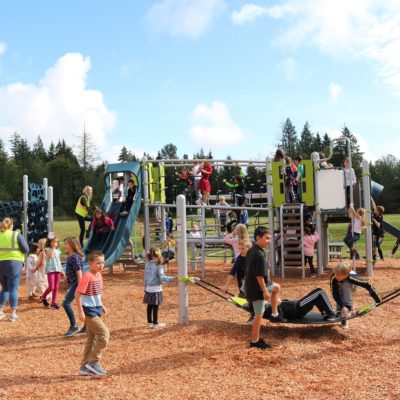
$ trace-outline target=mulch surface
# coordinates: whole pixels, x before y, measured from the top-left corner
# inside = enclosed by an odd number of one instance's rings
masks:
[[[63,310],[52,311],[35,302],[28,302],[24,282],[20,289],[19,322],[0,321],[0,399],[267,399],[400,399],[400,342],[399,297],[363,317],[350,321],[350,329],[344,330],[339,325],[305,326],[263,323],[262,335],[274,348],[264,351],[249,348],[250,326],[246,325],[247,314],[229,303],[194,285],[189,288],[189,325],[178,324],[178,292],[176,283],[164,285],[164,304],[160,310],[160,320],[168,324],[164,329],[156,330],[147,328],[145,306],[142,302],[143,292],[143,270],[124,272],[116,266],[113,276],[105,275],[104,303],[110,312],[105,321],[111,332],[110,345],[104,352],[102,363],[109,371],[109,376],[103,378],[81,377],[78,372],[85,341],[84,334],[65,339],[62,334],[68,329],[68,321]],[[282,298],[299,298],[318,285],[329,292],[329,269],[321,278],[299,280],[299,271],[294,271],[286,280],[274,279],[282,285]],[[400,267],[399,259],[377,263],[373,280],[374,284],[383,295],[399,287]],[[224,283],[229,265],[215,264],[207,266],[206,280],[218,285]],[[358,287],[353,299],[357,307],[371,302],[367,292]],[[176,266],[172,265],[169,272],[176,275]],[[60,303],[66,290],[62,285]],[[360,275],[365,275],[365,270],[359,268]]]

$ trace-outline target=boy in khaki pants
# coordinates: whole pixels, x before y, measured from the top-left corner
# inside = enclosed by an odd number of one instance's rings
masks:
[[[84,351],[83,361],[79,371],[80,375],[95,376],[104,376],[108,372],[100,365],[100,361],[102,350],[107,346],[109,339],[109,331],[101,318],[102,315],[108,313],[102,303],[102,299],[103,281],[101,271],[104,266],[104,254],[95,250],[88,253],[87,257],[90,270],[83,275],[77,287],[75,296],[77,307],[77,313],[79,320],[85,323],[87,331],[87,340]]]

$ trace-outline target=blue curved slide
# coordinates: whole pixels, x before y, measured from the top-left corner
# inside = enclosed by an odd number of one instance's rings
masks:
[[[109,266],[117,262],[123,253],[128,242],[141,207],[141,199],[142,195],[141,190],[142,185],[141,166],[139,162],[130,162],[132,163],[109,164],[105,172],[105,193],[101,207],[103,211],[107,212],[111,210],[116,216],[114,221],[115,225],[115,230],[111,231],[106,241],[101,250],[105,256],[105,266]],[[136,199],[133,204],[128,215],[123,217],[119,215],[121,208],[121,203],[112,203],[111,190],[112,174],[116,175],[118,173],[123,173],[125,177],[125,183],[132,177],[136,184],[137,188]],[[90,247],[91,237],[85,245],[85,251]]]

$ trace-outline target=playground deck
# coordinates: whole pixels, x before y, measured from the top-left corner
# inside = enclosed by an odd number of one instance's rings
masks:
[[[165,304],[160,311],[160,319],[168,324],[164,330],[151,330],[146,327],[145,307],[142,303],[143,289],[142,270],[124,272],[116,267],[114,276],[104,275],[105,287],[104,302],[110,313],[105,320],[111,332],[111,342],[104,354],[104,365],[109,371],[109,377],[96,379],[78,376],[78,370],[85,338],[81,336],[65,339],[61,336],[69,326],[63,310],[51,311],[34,302],[27,302],[24,283],[21,288],[20,321],[14,324],[0,320],[0,398],[5,400],[26,399],[167,399],[297,399],[400,399],[400,347],[398,314],[400,299],[396,299],[365,316],[350,322],[350,330],[343,330],[338,326],[300,326],[263,324],[262,334],[274,347],[264,352],[248,348],[250,326],[246,325],[247,313],[196,286],[189,287],[189,315],[192,323],[180,326],[177,321],[177,284],[164,285]],[[317,286],[329,291],[328,270],[322,278],[301,280],[298,270],[296,275],[290,273],[285,281],[275,279],[281,283],[283,297],[298,298]],[[398,286],[400,265],[398,259],[376,263],[374,283],[383,294]],[[206,280],[219,285],[224,282],[229,266],[215,263],[207,266]],[[357,306],[370,302],[368,294],[357,288],[354,298]],[[177,273],[173,264],[169,273]],[[66,289],[62,285],[61,298]]]

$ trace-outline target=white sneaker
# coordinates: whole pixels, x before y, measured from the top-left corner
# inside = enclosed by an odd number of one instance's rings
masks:
[[[346,329],[350,328],[349,327],[348,321],[347,320],[343,320],[341,323],[341,328]]]
[[[153,328],[154,326],[154,324],[152,323],[148,323],[148,328]]]
[[[0,320],[6,317],[6,314],[4,312],[0,312]]]
[[[317,276],[317,274],[313,273],[315,274],[311,274],[311,278],[316,278]]]
[[[166,325],[166,323],[163,323],[159,322],[161,323],[153,324],[153,328],[156,329],[164,328]]]
[[[195,201],[196,205],[201,205],[201,199],[198,199]]]

